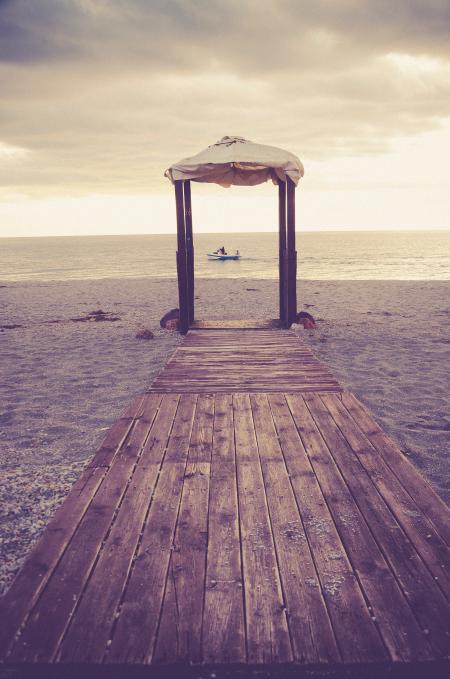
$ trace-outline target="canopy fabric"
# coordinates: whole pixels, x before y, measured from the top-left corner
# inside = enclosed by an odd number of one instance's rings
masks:
[[[297,185],[304,172],[303,166],[298,157],[291,153],[276,147],[254,143],[241,137],[235,137],[225,136],[219,141],[205,149],[196,155],[179,161],[166,170],[165,175],[173,182],[180,180],[189,180],[208,183],[216,183],[224,187],[234,185],[251,186],[266,182],[271,179],[276,185],[281,181],[285,182],[288,176]]]

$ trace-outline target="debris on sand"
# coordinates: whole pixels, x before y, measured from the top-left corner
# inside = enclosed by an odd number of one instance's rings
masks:
[[[179,323],[179,309],[175,308],[166,313],[160,320],[160,327],[164,329],[173,330],[177,330]]]
[[[70,320],[74,322],[89,322],[112,321],[117,321],[121,318],[112,312],[105,312],[100,309],[89,312],[86,316],[78,317],[71,318]]]
[[[304,311],[302,311],[297,314],[296,321],[297,325],[303,325],[304,329],[315,329],[316,325],[315,321],[312,315]]]
[[[154,339],[154,335],[152,331],[148,329],[142,329],[137,332],[135,336],[138,339],[149,340]]]
[[[173,331],[177,331],[179,328],[179,320],[177,319],[170,319],[166,322],[165,327],[165,329],[168,330]]]

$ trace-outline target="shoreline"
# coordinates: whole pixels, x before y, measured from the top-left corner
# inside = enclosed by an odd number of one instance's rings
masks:
[[[37,538],[101,442],[105,432],[135,395],[145,389],[182,339],[178,334],[160,330],[159,318],[178,303],[176,279],[145,278],[42,282],[0,282],[1,325],[21,326],[1,331],[2,357],[0,368],[0,394],[2,399],[0,467],[5,480],[1,497],[2,509],[0,591],[7,587]],[[450,464],[444,453],[450,430],[450,411],[448,394],[450,355],[449,325],[450,319],[450,281],[326,281],[298,280],[298,310],[307,309],[317,320],[317,329],[309,332],[297,327],[296,332],[333,371],[343,386],[353,391],[448,503],[450,499],[448,484]],[[249,279],[196,279],[197,315],[204,318],[277,317],[278,281]],[[119,318],[115,322],[78,322],[70,320],[100,309]],[[152,340],[136,340],[137,330],[148,327],[156,337]]]

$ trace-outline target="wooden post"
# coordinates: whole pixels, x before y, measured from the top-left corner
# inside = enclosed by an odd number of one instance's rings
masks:
[[[192,220],[191,197],[190,179],[189,180],[184,181],[184,209],[185,217],[186,239],[187,267],[188,295],[188,301],[189,321],[190,325],[194,320],[194,252],[193,241]]]
[[[296,289],[297,267],[297,253],[295,247],[295,183],[287,176],[287,266],[288,270],[287,275],[288,301],[287,316],[288,326],[295,322],[297,314],[297,300]]]
[[[180,312],[179,327],[181,333],[186,334],[189,328],[188,290],[187,268],[186,245],[185,219],[183,193],[183,182],[178,179],[175,183],[176,215],[177,221],[177,266],[179,299],[179,308]]]
[[[279,181],[279,263],[279,318],[281,327],[287,327],[287,314],[286,316],[287,306],[286,263],[286,182]]]

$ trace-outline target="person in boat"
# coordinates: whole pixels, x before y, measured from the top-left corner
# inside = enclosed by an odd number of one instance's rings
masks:
[[[227,256],[228,254],[225,249],[223,245],[222,247],[216,250],[213,254],[221,256]],[[236,254],[239,254],[238,250]]]

